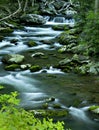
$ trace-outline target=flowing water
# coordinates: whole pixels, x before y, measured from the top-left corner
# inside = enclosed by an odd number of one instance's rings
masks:
[[[96,104],[99,103],[98,100],[99,92],[98,94],[99,79],[97,76],[91,77],[93,76],[80,76],[73,74],[69,74],[65,73],[58,69],[54,68],[51,66],[47,69],[48,68],[43,68],[43,69],[37,72],[30,72],[29,70],[19,71],[21,70],[13,71],[6,71],[4,70],[4,66],[0,60],[0,85],[1,84],[5,86],[6,86],[4,92],[18,91],[20,93],[19,98],[20,96],[21,101],[20,105],[25,108],[28,109],[35,109],[39,108],[43,105],[42,104],[46,103],[46,99],[50,98],[51,97],[55,97],[55,99],[54,103],[58,103],[59,104],[65,109],[65,108],[69,110],[69,112],[70,116],[63,119],[66,123],[66,127],[72,128],[72,130],[98,130],[99,128],[99,120],[96,121],[95,118],[91,118],[87,111],[90,105]],[[23,30],[16,30],[10,35],[6,37],[5,38],[1,43],[0,41],[0,59],[6,54],[26,53],[34,51],[42,51],[50,53],[50,51],[54,51],[61,46],[59,43],[54,43],[53,45],[43,44],[42,40],[48,40],[53,39],[53,38],[61,33],[61,31],[54,31],[51,27],[52,25],[59,24],[69,24],[74,25],[74,21],[72,20],[67,20],[63,17],[57,17],[52,20],[53,21],[49,21],[43,26],[34,26],[30,27],[25,26]],[[33,40],[37,42],[37,45],[33,47],[28,47],[25,43],[29,41],[29,40]],[[13,39],[18,39],[17,45],[9,43]],[[49,109],[52,108],[52,104],[50,103]],[[52,58],[50,54],[51,60],[53,60],[53,56]]]

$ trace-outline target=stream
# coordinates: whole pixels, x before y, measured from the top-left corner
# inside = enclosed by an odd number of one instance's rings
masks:
[[[46,103],[46,99],[50,98],[51,97],[55,97],[55,101],[49,103],[49,109],[53,109],[53,103],[60,104],[62,108],[70,110],[69,111],[70,116],[67,117],[59,120],[64,120],[65,123],[66,121],[66,126],[67,128],[71,128],[73,130],[99,130],[99,120],[93,119],[88,112],[89,105],[90,106],[99,103],[98,101],[99,93],[97,92],[99,89],[99,80],[98,76],[81,76],[74,74],[65,73],[63,72],[59,69],[53,68],[53,65],[48,68],[43,68],[42,70],[35,72],[30,72],[30,70],[26,70],[6,71],[4,69],[4,65],[1,61],[2,57],[6,54],[24,54],[26,55],[28,53],[32,54],[35,52],[42,52],[47,53],[50,57],[50,66],[52,61],[57,62],[51,54],[51,52],[56,51],[59,47],[63,46],[62,45],[58,43],[51,44],[45,44],[40,41],[44,40],[48,40],[52,39],[61,33],[63,31],[56,31],[51,28],[52,25],[63,24],[68,24],[72,26],[74,25],[74,21],[72,20],[65,19],[62,17],[57,17],[52,20],[47,22],[45,25],[41,26],[25,26],[23,30],[16,30],[11,34],[5,37],[5,39],[1,42],[0,43],[0,84],[1,84],[7,87],[4,89],[4,93],[8,93],[13,91],[17,91],[19,92],[19,96],[21,100],[20,106],[25,108],[26,109],[36,109],[41,108],[42,104]],[[24,44],[30,40],[32,40],[36,41],[37,45],[33,47],[30,47],[26,44]],[[18,39],[17,45],[9,43],[13,39]],[[47,64],[45,63],[40,63],[43,64]]]

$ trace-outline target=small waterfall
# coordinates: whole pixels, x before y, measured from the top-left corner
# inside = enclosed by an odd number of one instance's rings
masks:
[[[69,108],[70,112],[70,113],[73,117],[86,122],[91,122],[89,118],[86,116],[85,111],[87,108],[88,110],[88,106],[86,109],[80,108],[71,107]]]
[[[53,20],[53,22],[61,23],[65,23],[66,21],[64,17],[55,17]]]

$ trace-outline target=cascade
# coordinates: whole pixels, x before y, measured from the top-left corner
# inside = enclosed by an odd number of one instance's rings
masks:
[[[76,97],[78,93],[80,96],[80,92],[78,91],[79,87],[81,89],[85,87],[86,86],[92,88],[93,88],[94,84],[93,82],[89,85],[90,78],[86,79],[85,77],[75,76],[71,74],[70,75],[61,71],[60,69],[53,68],[52,66],[48,66],[44,68],[37,72],[30,72],[30,70],[19,70],[14,72],[12,71],[5,71],[4,69],[4,65],[0,60],[0,84],[7,86],[5,91],[9,92],[10,91],[18,91],[20,94],[21,102],[21,106],[27,108],[33,109],[34,108],[39,108],[46,101],[45,99],[50,96],[54,96],[55,98],[56,103],[62,104],[63,107],[64,105],[64,109],[68,109],[71,117],[67,120],[70,120],[70,126],[72,126],[72,130],[98,130],[98,126],[99,125],[95,126],[96,124],[87,116],[86,112],[89,108],[77,108],[73,107],[67,108],[67,106],[71,106],[72,105],[74,100],[71,98],[75,98]],[[55,43],[47,44],[40,41],[46,40],[44,41],[49,40],[54,38],[62,32],[63,31],[56,31],[51,28],[52,25],[59,24],[74,24],[74,20],[73,19],[69,20],[64,17],[58,16],[56,16],[56,17],[50,20],[50,18],[46,16],[47,23],[43,26],[37,26],[27,27],[25,26],[23,30],[15,30],[12,34],[7,36],[1,43],[0,41],[0,59],[2,59],[3,55],[7,54],[26,53],[24,54],[31,53],[30,56],[36,52],[44,52],[45,56],[45,60],[48,60],[46,54],[49,53],[50,60],[52,61],[53,57],[57,57],[57,55],[52,55],[52,51],[53,51],[62,46],[62,45],[58,43]],[[36,41],[37,45],[32,47],[30,47],[26,44],[29,40],[33,40]],[[18,44],[16,45],[9,43],[13,39],[18,39]],[[77,89],[77,93],[74,92],[74,88]],[[87,127],[86,127],[81,124],[85,123]],[[85,79],[82,80],[82,78],[85,78]],[[87,85],[87,80],[88,80],[88,84]],[[67,125],[68,121],[66,121]],[[52,103],[51,106],[49,107],[52,107]],[[45,25],[50,25],[48,26]]]
[[[53,22],[61,23],[65,23],[66,22],[65,17],[55,17],[53,20]]]

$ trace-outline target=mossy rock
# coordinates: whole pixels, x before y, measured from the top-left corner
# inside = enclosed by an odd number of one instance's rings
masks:
[[[31,66],[31,64],[21,64],[20,67],[22,70],[26,70],[30,68]]]
[[[63,46],[59,49],[58,50],[59,53],[65,53],[67,49],[67,46],[65,45]]]
[[[99,114],[99,106],[91,106],[89,109],[89,111],[93,112],[91,113]]]
[[[18,42],[18,39],[13,39],[9,42],[14,43]]]
[[[4,38],[1,34],[0,36],[0,40],[1,42]]]
[[[71,35],[69,35],[67,31],[65,31],[59,35],[56,39],[60,44],[67,45],[73,43],[77,43],[77,36]]]
[[[17,64],[10,64],[12,65],[5,66],[5,70],[12,71],[19,68],[20,66]]]
[[[44,110],[40,109],[42,110],[31,110],[30,112],[37,116],[48,117],[66,117],[68,115],[68,111],[64,109],[62,110],[63,109],[59,110]]]
[[[57,103],[55,104],[53,104],[53,108],[57,109],[61,109],[61,105]]]
[[[25,58],[23,55],[17,54],[9,54],[5,55],[2,59],[2,63],[3,62],[7,64],[18,64],[22,63]]]
[[[33,72],[35,72],[41,70],[41,67],[38,65],[34,65],[30,67],[30,71]]]
[[[37,44],[35,41],[31,40],[28,42],[28,46],[31,47],[38,45]]]
[[[0,90],[3,90],[5,87],[1,85],[0,86]]]
[[[52,28],[54,30],[68,30],[69,28],[69,26],[65,25],[53,25]]]
[[[5,28],[1,28],[0,30],[0,33],[7,33],[5,34],[9,33],[12,33],[14,30],[9,27]]]

